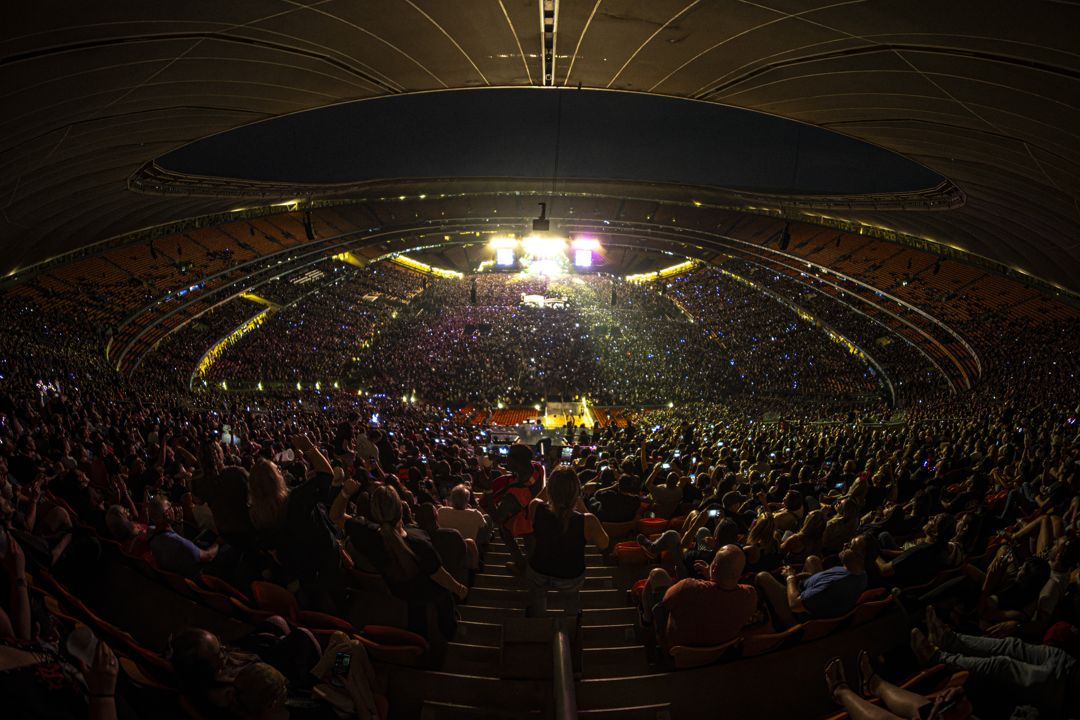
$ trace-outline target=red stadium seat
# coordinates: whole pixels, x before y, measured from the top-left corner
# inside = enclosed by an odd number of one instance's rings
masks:
[[[743,641],[743,637],[738,637],[728,642],[720,645],[704,647],[686,646],[672,646],[670,653],[676,668],[683,669],[697,667],[717,662],[723,659],[732,659],[738,656]]]
[[[742,639],[742,652],[744,657],[752,657],[790,646],[798,642],[802,634],[802,625],[797,625],[783,631],[774,633],[756,633],[744,635]]]
[[[251,585],[254,601],[258,609],[280,615],[292,624],[315,630],[342,631],[348,633],[354,632],[353,626],[345,620],[321,612],[301,610],[294,596],[286,589],[276,584],[260,581],[253,581]]]
[[[649,564],[651,560],[642,547],[635,541],[619,542],[615,547],[614,551],[614,555],[619,565],[642,565]]]
[[[661,518],[642,518],[637,521],[636,527],[638,532],[648,536],[656,535],[664,532],[669,527],[669,521]]]

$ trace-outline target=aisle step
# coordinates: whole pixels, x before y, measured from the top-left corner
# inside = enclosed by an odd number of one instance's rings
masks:
[[[459,605],[458,610],[462,620],[481,623],[498,623],[507,617],[519,617],[524,616],[524,603],[515,607],[497,607],[474,604]],[[637,611],[631,607],[614,607],[612,608],[585,608],[583,614],[583,627],[633,624],[637,618]]]
[[[525,580],[512,575],[507,570],[505,575],[486,571],[473,577],[472,589],[520,589],[525,587]],[[615,589],[615,577],[609,573],[607,574],[586,575],[585,581],[583,585],[584,590]]]
[[[659,720],[670,720],[672,716],[670,703],[664,703],[639,706],[586,710],[579,710],[577,714],[578,718],[601,720]]]
[[[584,648],[597,648],[616,647],[637,644],[637,634],[634,624],[626,624],[598,625],[586,626],[583,630],[582,644]]]
[[[584,648],[582,662],[583,678],[608,678],[641,675],[651,673],[645,649],[643,645],[628,645],[603,648]]]
[[[524,606],[528,598],[528,592],[524,589],[492,588],[478,588],[474,587],[470,591],[467,602],[498,607],[513,607]],[[626,597],[625,593],[612,589],[587,590],[580,591],[581,604],[582,608],[611,608],[626,605]],[[554,609],[561,608],[561,599],[556,591],[548,591],[548,606]]]
[[[455,640],[468,643],[497,646],[501,640],[502,629],[501,624],[495,623],[462,620],[458,622]]]
[[[517,607],[495,607],[473,604],[463,604],[456,607],[461,620],[483,623],[500,623],[506,617],[524,616],[524,605]]]
[[[446,653],[442,668],[443,671],[478,676],[497,676],[500,657],[500,648],[496,645],[474,644],[455,641],[447,644]]]
[[[597,563],[586,566],[586,577],[606,577],[615,578],[614,573],[620,569],[614,566],[610,566]],[[487,575],[510,578],[516,577],[506,565],[503,561],[498,563],[486,563],[482,575]]]
[[[540,718],[544,717],[543,713],[539,710],[528,711],[523,708],[515,709],[503,709],[425,700],[420,715],[420,720],[470,720],[475,717],[484,720],[516,720],[520,718]],[[647,720],[656,720],[651,717]]]
[[[425,670],[400,666],[384,666],[383,670],[387,673],[388,696],[395,699],[392,709],[393,716],[404,718],[420,717],[425,703],[440,703],[469,707],[479,704],[486,708],[511,708],[513,713],[510,717],[528,717],[528,712],[551,706],[551,683],[519,681],[448,672]],[[464,716],[460,715],[432,716],[436,718],[487,717],[499,718],[499,715],[485,716],[482,710],[477,714]]]
[[[484,560],[485,564],[502,564],[511,561],[512,557],[509,552],[497,551],[490,548],[484,556]],[[584,555],[586,564],[602,565],[604,561],[603,555],[599,553],[587,553]]]

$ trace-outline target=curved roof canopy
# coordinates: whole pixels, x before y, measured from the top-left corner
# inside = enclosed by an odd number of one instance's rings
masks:
[[[433,90],[547,85],[635,91],[753,110],[834,131],[905,157],[958,187],[940,203],[850,203],[844,208],[822,201],[829,214],[896,230],[975,253],[1068,287],[1080,290],[1080,58],[1075,39],[1080,7],[1058,2],[995,4],[922,0],[777,0],[749,1],[653,0],[646,2],[528,0],[234,1],[226,3],[125,3],[64,5],[22,4],[0,31],[0,65],[5,111],[0,117],[0,269],[8,271],[124,233],[235,207],[235,187],[140,181],[139,170],[195,141],[259,121],[349,101]],[[760,150],[764,171],[743,160],[739,179],[716,167],[712,183],[774,193],[774,207],[800,185],[768,172],[794,165],[781,131],[775,140],[765,133],[758,148],[739,143],[738,151]],[[628,124],[608,124],[605,134],[612,157],[634,158],[628,137],[662,146],[687,146],[686,125],[625,116]],[[490,122],[435,108],[426,120],[444,125],[451,136],[493,141]],[[409,174],[390,163],[375,172],[387,187]],[[868,187],[845,172],[837,187],[817,187],[826,194]],[[560,154],[560,167],[588,166],[588,154]],[[547,155],[542,138],[515,127],[541,156]],[[798,172],[810,172],[811,142],[805,142]],[[634,181],[686,182],[648,173]],[[690,156],[687,169],[708,170],[702,157]],[[648,103],[653,100],[620,94],[614,102]],[[290,198],[286,187],[274,187],[265,197]]]
[[[633,181],[799,195],[848,195],[902,193],[932,190],[944,179],[902,156],[836,133],[773,116],[725,106],[652,95],[610,91],[531,88],[495,88],[407,94],[346,103],[271,119],[196,141],[157,160],[159,168],[186,175],[297,185],[317,194],[321,186],[368,182],[391,178],[535,178]]]

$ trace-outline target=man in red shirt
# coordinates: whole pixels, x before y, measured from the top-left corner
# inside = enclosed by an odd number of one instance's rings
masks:
[[[719,645],[734,639],[743,627],[749,623],[755,611],[757,603],[757,591],[751,586],[737,583],[746,565],[746,558],[742,549],[736,545],[728,544],[719,549],[710,565],[706,567],[704,561],[698,561],[703,575],[707,569],[709,580],[686,578],[672,585],[665,593],[661,605],[667,621],[658,617],[661,643],[666,651],[677,645],[706,646]]]

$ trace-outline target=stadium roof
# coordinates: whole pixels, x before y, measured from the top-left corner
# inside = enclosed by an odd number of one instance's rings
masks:
[[[747,109],[772,116],[817,126],[908,158],[941,182],[914,190],[905,181],[878,187],[867,179],[830,188],[806,179],[792,153],[812,167],[815,142],[767,133],[740,167],[795,165],[790,174],[692,176],[690,186],[714,190],[711,200],[791,213],[794,209],[898,231],[987,258],[1080,291],[1080,81],[1080,58],[1075,37],[1080,7],[1062,2],[1006,3],[859,0],[742,2],[690,0],[613,1],[503,0],[234,1],[223,3],[22,4],[0,31],[0,76],[5,97],[0,156],[0,270],[8,271],[126,233],[235,208],[238,196],[272,202],[296,197],[349,199],[406,186],[485,194],[509,187],[502,176],[460,178],[393,163],[347,181],[291,174],[271,184],[230,174],[208,178],[196,164],[155,162],[194,141],[257,122],[350,101],[467,88],[551,86],[644,93]],[[647,121],[634,135],[665,148],[685,140],[687,122],[670,122],[669,111],[612,109],[616,102],[649,103],[635,95],[612,94],[604,103],[609,159],[636,152],[617,123],[618,113]],[[571,175],[569,158],[558,192],[672,196],[679,179],[641,162],[642,175]],[[436,102],[418,110],[481,149],[500,138],[506,126]],[[357,129],[359,156],[372,147],[407,159],[408,142]],[[534,192],[551,189],[553,177],[527,166],[511,187]],[[281,168],[292,144],[276,135],[270,147],[239,139],[233,150],[281,155]],[[529,139],[551,125],[534,117],[518,131]],[[408,119],[407,103],[395,103],[386,123]],[[567,110],[566,138],[584,115]],[[732,146],[708,146],[720,165]],[[853,148],[845,173],[863,157]],[[531,150],[551,154],[540,141]]]

